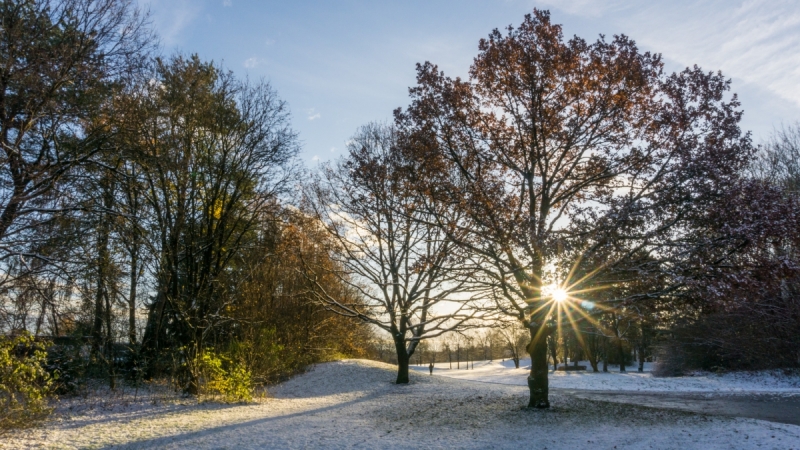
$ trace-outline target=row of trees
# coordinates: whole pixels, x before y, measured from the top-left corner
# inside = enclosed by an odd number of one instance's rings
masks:
[[[515,323],[511,322],[499,327],[462,333],[451,333],[442,338],[423,341],[418,344],[410,364],[415,365],[426,366],[431,363],[448,363],[448,369],[469,369],[472,362],[479,361],[507,360],[519,369],[521,360],[526,357],[527,333]],[[549,357],[554,369],[559,366],[563,367],[568,362],[577,364],[578,361],[588,360],[595,372],[600,371],[598,363],[603,362],[603,371],[608,371],[608,364],[618,364],[622,370],[640,355],[644,358],[651,358],[649,347],[641,353],[635,344],[639,343],[623,337],[621,350],[610,337],[604,337],[599,333],[579,334],[581,330],[566,330],[562,337],[550,336],[547,343]],[[377,340],[371,344],[371,353],[379,360],[393,364],[398,364],[393,342]]]
[[[58,368],[63,372],[91,370],[107,378],[112,388],[122,374],[136,379],[170,375],[189,393],[201,391],[203,362],[221,355],[224,363],[251,371],[256,382],[274,381],[314,361],[342,354],[360,354],[372,331],[311,304],[298,248],[304,248],[304,258],[319,265],[336,264],[325,247],[304,246],[303,242],[317,242],[317,227],[304,215],[284,205],[295,195],[302,171],[296,158],[300,145],[286,105],[266,81],[247,82],[196,56],[159,57],[146,19],[129,0],[13,0],[0,4],[0,128],[0,329],[5,335],[27,332],[60,344]],[[339,279],[322,274],[314,284],[357,304],[363,300]],[[89,361],[80,356],[84,347],[90,349]]]

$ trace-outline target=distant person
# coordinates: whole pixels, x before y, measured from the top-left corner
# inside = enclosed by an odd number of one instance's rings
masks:
[[[432,375],[434,369],[434,365],[433,362],[430,362],[429,367],[430,375]]]

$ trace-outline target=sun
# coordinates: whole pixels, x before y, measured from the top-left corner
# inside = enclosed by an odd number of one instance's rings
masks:
[[[552,300],[558,303],[562,303],[567,300],[569,296],[568,292],[557,284],[546,285],[543,289],[544,294],[549,296]]]

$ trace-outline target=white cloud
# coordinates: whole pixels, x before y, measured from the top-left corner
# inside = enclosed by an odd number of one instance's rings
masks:
[[[276,43],[276,40],[272,39],[267,39],[265,42],[265,46],[270,46]]]
[[[311,158],[313,162],[314,161],[319,161],[320,159],[320,157],[316,155]]]
[[[246,60],[243,62],[244,67],[250,69],[250,68],[254,68],[260,65],[263,61],[262,59],[255,57],[251,57]]]
[[[656,11],[662,18],[668,14],[675,27],[659,27],[643,21],[653,15],[641,13],[633,22],[638,24],[630,34],[634,37],[638,36],[641,43],[686,66],[697,63],[707,70],[722,70],[724,74],[764,88],[783,98],[800,105],[800,24],[800,10],[796,1],[751,0],[742,2],[737,8],[722,8],[718,2],[706,2],[697,8],[687,17],[675,10]],[[708,20],[713,13],[714,20]]]
[[[611,25],[609,28],[623,32],[631,37],[644,49],[663,54],[665,58],[686,67],[697,64],[706,70],[722,70],[724,75],[753,84],[800,106],[800,12],[797,0],[746,0],[735,2],[716,0],[657,2],[642,0],[540,0],[542,4],[567,13],[590,18],[597,18]]]
[[[226,7],[231,7],[232,5],[232,0],[223,0],[223,6]]]
[[[335,147],[331,147],[330,152],[332,152],[332,153],[336,151],[338,149]]]
[[[321,118],[321,114],[318,112],[316,112],[315,108],[311,108],[307,110],[308,121],[313,121],[320,118]]]

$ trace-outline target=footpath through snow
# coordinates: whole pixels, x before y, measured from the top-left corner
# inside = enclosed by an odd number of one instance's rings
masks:
[[[578,364],[587,366],[588,371],[549,371],[549,386],[553,388],[601,391],[691,392],[730,393],[777,393],[800,394],[800,375],[786,375],[780,371],[743,372],[725,373],[697,373],[692,376],[674,377],[665,378],[652,376],[652,363],[645,363],[644,372],[639,374],[635,365],[625,373],[619,373],[619,366],[609,366],[609,372],[592,372],[588,362],[584,361]],[[457,364],[442,363],[435,364],[434,374],[451,378],[491,383],[527,386],[527,376],[530,370],[530,358],[520,360],[520,369],[515,369],[512,360],[475,362],[467,371],[465,362],[460,363],[461,369],[456,369]],[[414,370],[427,373],[429,366],[412,366]]]
[[[581,399],[559,392],[551,394],[552,409],[543,411],[526,410],[527,386],[485,383],[413,373],[409,385],[394,385],[395,366],[370,361],[350,360],[321,364],[270,391],[273,397],[248,405],[218,405],[187,402],[160,403],[128,401],[91,408],[76,408],[79,399],[65,399],[59,404],[53,420],[41,428],[19,431],[0,439],[0,448],[199,448],[282,448],[434,448],[511,448],[564,449],[589,448],[722,449],[753,448],[800,449],[800,426],[778,424],[748,419],[736,419],[646,408],[640,406]]]

